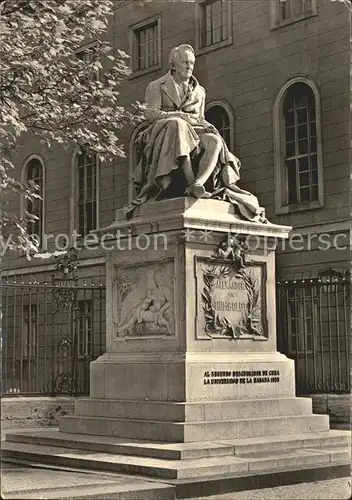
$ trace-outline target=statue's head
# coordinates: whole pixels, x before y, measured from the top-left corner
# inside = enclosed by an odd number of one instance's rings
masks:
[[[159,270],[157,270],[154,274],[154,281],[157,286],[160,286],[163,280],[163,275],[161,271]]]
[[[184,79],[188,78],[192,75],[195,62],[195,54],[194,50],[191,45],[186,44],[182,44],[173,48],[170,53],[169,58],[170,69],[171,73],[175,73]]]

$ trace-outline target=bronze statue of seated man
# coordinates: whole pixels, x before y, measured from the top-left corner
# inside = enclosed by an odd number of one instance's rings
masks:
[[[132,212],[134,207],[143,203],[149,199],[159,199],[166,193],[174,179],[181,179],[178,175],[181,170],[184,187],[183,195],[198,198],[213,198],[229,201],[236,205],[244,218],[258,222],[266,222],[264,209],[260,207],[257,198],[247,191],[241,189],[236,184],[239,179],[240,160],[229,151],[225,142],[214,126],[205,120],[205,90],[193,75],[195,60],[194,50],[190,45],[184,44],[172,49],[169,56],[170,72],[148,85],[145,98],[146,104],[145,114],[146,126],[136,137],[136,147],[141,155],[133,178],[137,196],[131,202],[126,210],[127,214]]]

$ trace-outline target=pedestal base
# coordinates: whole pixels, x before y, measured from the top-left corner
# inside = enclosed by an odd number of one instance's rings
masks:
[[[280,397],[291,397],[295,396],[294,371],[294,362],[279,352],[249,353],[213,353],[132,353],[106,353],[91,364],[91,387],[90,396],[94,398],[148,401],[190,402],[205,401],[217,401]]]
[[[169,442],[199,442],[213,440],[246,437],[269,436],[328,429],[328,416],[312,415],[311,403],[309,399],[295,398],[293,361],[279,353],[245,353],[219,354],[215,357],[211,354],[190,354],[185,355],[155,354],[123,354],[111,353],[102,356],[91,365],[91,398],[77,400],[75,415],[64,417],[60,423],[60,430],[77,434],[101,435]]]

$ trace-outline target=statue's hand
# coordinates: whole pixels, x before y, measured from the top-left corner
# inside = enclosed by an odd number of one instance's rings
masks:
[[[173,112],[169,112],[168,115],[170,117],[175,117],[184,119],[189,124],[194,126],[194,125],[198,124],[199,120],[198,119],[198,115],[185,112],[181,111],[171,111]]]
[[[207,127],[207,132],[213,133],[214,134],[218,134],[218,131],[215,126],[211,125]]]
[[[191,125],[195,126],[198,122],[198,115],[196,115],[189,113],[183,112],[179,112],[181,113],[181,117]]]

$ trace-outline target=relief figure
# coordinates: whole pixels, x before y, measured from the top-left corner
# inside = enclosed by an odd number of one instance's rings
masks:
[[[117,327],[117,336],[122,336],[133,333],[136,326],[141,325],[142,328],[148,326],[150,330],[154,326],[156,330],[155,333],[160,335],[160,330],[165,330],[165,334],[173,336],[173,332],[167,312],[172,308],[172,290],[166,285],[161,271],[156,271],[153,276],[154,282],[154,286],[147,289],[145,294],[137,305],[127,311],[128,312],[120,322]],[[122,307],[125,307],[129,301],[127,300],[122,303]]]

